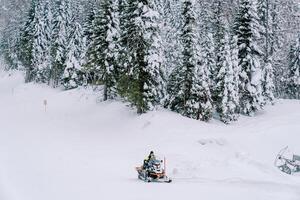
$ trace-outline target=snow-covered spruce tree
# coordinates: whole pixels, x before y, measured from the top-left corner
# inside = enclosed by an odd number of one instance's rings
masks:
[[[209,71],[208,66],[202,61],[204,60],[205,62],[204,56],[199,55],[199,59],[196,66],[195,65],[195,70],[193,76],[193,84],[191,90],[191,95],[188,101],[187,102],[188,112],[192,117],[192,118],[203,121],[209,121],[212,117],[212,108],[213,110],[212,102],[210,86],[209,75]],[[197,46],[198,52],[201,52],[201,50],[198,45],[198,48]]]
[[[81,25],[73,19],[72,23],[74,28],[74,32],[71,34],[69,43],[68,48],[68,52],[66,60],[66,67],[64,71],[63,78],[63,84],[66,90],[67,89],[71,89],[76,88],[84,83],[84,79],[82,67],[83,61],[83,52],[84,48],[83,39],[83,31]]]
[[[119,62],[121,67],[119,72],[120,74],[119,79],[117,85],[117,90],[119,95],[125,98],[128,96],[129,86],[130,81],[131,77],[129,76],[130,72],[131,62],[132,62],[134,58],[134,54],[133,52],[129,52],[129,43],[132,42],[131,39],[130,34],[134,34],[129,32],[133,31],[134,30],[129,28],[135,24],[132,20],[132,9],[130,12],[130,1],[128,0],[120,0],[119,3],[119,12],[120,20],[119,18],[120,28],[120,37]]]
[[[271,16],[271,4],[269,0],[258,0],[258,14],[261,27],[261,40],[260,44],[263,50],[264,54],[262,61],[261,60],[262,66],[262,89],[263,95],[265,99],[265,103],[271,103],[271,105],[274,101],[274,93],[273,72],[273,66],[270,52],[271,40],[270,34],[271,32],[270,20]]]
[[[197,32],[196,16],[194,11],[195,5],[193,0],[185,0],[183,3],[183,9],[182,13],[183,19],[183,24],[181,37],[183,48],[181,64],[175,68],[169,78],[168,89],[169,96],[168,105],[170,109],[179,113],[185,116],[206,121],[208,121],[211,117],[212,108],[211,103],[211,99],[209,87],[208,74],[207,66],[201,64],[201,58],[199,44],[199,36]]]
[[[104,101],[113,98],[116,94],[116,81],[118,77],[118,55],[119,47],[118,49],[119,41],[119,30],[118,7],[118,2],[112,0],[108,0],[100,3],[98,11],[96,13],[94,21],[94,34],[92,37],[91,49],[90,56],[92,64],[89,70],[95,72],[97,75],[99,83],[103,84],[104,88]]]
[[[43,78],[44,76],[46,80],[48,85],[50,85],[50,76],[52,68],[51,52],[52,44],[52,40],[53,22],[53,16],[52,9],[51,0],[46,0],[44,4],[44,17],[45,29],[46,45],[44,51],[45,59],[45,68],[41,71],[41,75]],[[38,74],[40,73],[39,71]]]
[[[240,87],[239,86],[240,99],[241,113],[252,116],[257,110],[261,109],[264,103],[264,99],[262,93],[261,81],[262,77],[261,67],[260,62],[260,58],[262,54],[257,44],[259,40],[260,36],[258,29],[259,26],[257,14],[255,1],[249,0],[241,0],[237,22],[237,26],[238,28],[237,32],[239,49]]]
[[[181,45],[180,44],[180,12],[177,12],[177,8],[178,8],[181,2],[172,0],[170,1],[159,0],[159,5],[160,11],[163,21],[161,30],[162,42],[163,61],[161,70],[162,78],[160,82],[160,94],[161,104],[164,106],[168,97],[166,90],[167,86],[167,81],[172,71],[180,62]]]
[[[51,13],[48,2],[45,3],[41,1],[36,2],[35,15],[33,22],[34,24],[34,32],[33,49],[32,56],[33,60],[32,61],[35,78],[34,76],[34,80],[37,82],[44,83],[48,83],[49,79],[50,66],[51,64],[49,53],[50,53],[51,31],[49,26],[51,26],[50,22],[51,20]]]
[[[290,99],[291,98],[296,99],[300,99],[300,35],[299,33],[299,37],[295,43],[291,45],[291,47],[289,55],[289,69],[288,78],[287,91]]]
[[[209,79],[209,86],[211,90],[211,93],[213,93],[215,84],[214,81],[214,71],[216,68],[216,56],[215,43],[213,31],[213,27],[215,27],[211,24],[214,22],[213,18],[214,16],[211,4],[215,2],[207,1],[196,1],[198,17],[197,17],[199,22],[198,25],[198,31],[200,35],[200,41],[202,52],[202,61],[203,65],[207,66]]]
[[[60,85],[66,64],[67,53],[68,49],[67,50],[68,45],[70,26],[70,12],[69,8],[70,8],[69,0],[54,0],[53,23],[52,45],[51,50],[52,69],[51,70],[50,76],[53,88],[54,87],[56,87]]]
[[[97,0],[88,0],[85,5],[83,21],[84,40],[85,44],[84,43],[85,48],[84,53],[83,68],[87,81],[88,84],[95,84],[97,79],[94,71],[91,70],[95,68],[93,64],[93,39],[95,36],[95,25],[94,27],[96,11],[98,9],[99,5],[96,1]]]
[[[272,62],[273,68],[274,79],[274,96],[278,98],[284,98],[286,95],[285,88],[286,90],[286,80],[285,82],[286,74],[286,67],[288,64],[286,63],[286,59],[282,59],[283,57],[287,57],[287,54],[288,50],[286,50],[285,46],[289,46],[283,44],[285,32],[281,29],[283,29],[283,24],[287,24],[284,21],[284,17],[280,16],[282,11],[281,8],[281,0],[273,0],[275,1],[271,1],[270,22],[270,30],[269,34],[270,38],[270,58]]]
[[[27,18],[26,21],[21,29],[20,38],[20,49],[19,56],[18,56],[21,62],[25,69],[26,73],[25,78],[25,82],[32,82],[35,76],[32,61],[33,61],[32,54],[33,50],[34,32],[35,28],[34,24],[35,12],[36,5],[38,0],[32,0],[27,14]]]
[[[222,97],[221,93],[223,93],[223,88],[218,86],[219,82],[223,82],[223,77],[219,75],[220,71],[223,67],[223,64],[224,58],[222,58],[224,53],[224,39],[226,19],[225,18],[223,8],[224,10],[224,2],[221,0],[214,0],[213,3],[213,19],[214,25],[213,23],[214,41],[215,45],[216,63],[215,67],[212,71],[213,84],[212,91],[212,97],[215,105],[217,105],[217,111],[220,106],[218,106],[218,104],[222,104]]]
[[[229,38],[225,31],[224,37],[221,41],[219,53],[219,59],[217,64],[220,68],[217,75],[218,81],[216,86],[218,93],[218,98],[221,101],[216,102],[216,109],[220,116],[221,121],[225,123],[229,123],[233,121],[237,120],[237,113],[236,113],[239,101],[238,100],[238,91],[236,87],[235,76],[236,71],[234,68],[235,66],[232,61],[232,52],[230,47]]]
[[[124,63],[125,70],[122,71],[122,81],[127,80],[127,84],[122,89],[121,94],[133,105],[137,108],[137,112],[140,114],[152,109],[155,104],[158,103],[158,90],[159,70],[162,62],[161,59],[161,42],[159,26],[159,14],[155,9],[154,1],[150,0],[128,0],[128,5],[125,12],[121,15],[125,18],[122,23],[123,28],[122,38],[123,50],[127,50],[127,58]]]

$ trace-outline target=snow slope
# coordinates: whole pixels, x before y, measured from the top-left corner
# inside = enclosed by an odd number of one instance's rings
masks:
[[[23,74],[0,72],[0,200],[117,200],[121,200],[200,199],[218,200],[223,199],[238,200],[300,200],[300,176],[291,176],[283,174],[273,166],[274,159],[279,150],[287,145],[300,155],[300,101],[279,100],[275,106],[268,107],[254,118],[242,117],[237,123],[227,126],[217,121],[205,123],[188,119],[174,113],[161,109],[138,117],[134,111],[121,102],[97,102],[98,94],[90,89],[78,89],[70,91],[63,91],[51,89],[46,86],[23,83]],[[168,163],[168,173],[174,179],[172,184],[145,183],[138,180],[134,167],[139,165],[151,149],[157,152],[161,157],[166,156]],[[43,103],[44,99],[48,102],[46,112]]]

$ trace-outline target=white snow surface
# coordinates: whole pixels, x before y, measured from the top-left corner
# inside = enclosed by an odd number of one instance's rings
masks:
[[[254,117],[241,117],[239,121],[231,125],[226,125],[216,120],[206,123],[192,120],[166,110],[160,109],[141,116],[136,115],[135,111],[120,102],[96,102],[100,94],[90,89],[77,89],[69,91],[51,89],[45,85],[23,84],[23,74],[15,72],[0,72],[0,200],[7,200],[162,200],[200,199],[211,200],[300,200],[300,175],[285,175],[274,167],[274,159],[280,149],[287,145],[300,155],[300,101],[292,100],[278,100],[275,106],[271,106],[260,112]],[[169,184],[147,183],[138,180],[135,167],[141,165],[142,161],[151,149],[162,158],[167,157],[167,171],[173,182]],[[47,106],[45,111],[44,100],[47,100]]]

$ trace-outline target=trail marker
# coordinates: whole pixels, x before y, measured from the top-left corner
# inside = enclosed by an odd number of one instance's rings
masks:
[[[45,109],[45,113],[47,110],[47,105],[48,103],[46,99],[43,101],[43,102]]]

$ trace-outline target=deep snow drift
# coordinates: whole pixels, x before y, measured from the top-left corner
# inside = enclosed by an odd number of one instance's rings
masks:
[[[188,119],[174,113],[162,109],[140,116],[124,104],[119,102],[97,102],[99,94],[90,89],[78,89],[70,91],[55,90],[42,85],[24,84],[22,74],[14,73],[0,72],[0,200],[7,200],[126,200],[195,199],[218,200],[222,199],[235,200],[300,200],[300,176],[291,176],[284,174],[273,166],[275,156],[281,148],[287,145],[300,155],[300,101],[280,100],[274,106],[270,106],[253,118],[241,117],[238,122],[228,126],[216,121],[205,123]],[[168,175],[174,179],[172,184],[145,183],[138,180],[134,167],[140,164],[151,149],[157,152],[161,157],[166,156],[168,164]],[[48,103],[46,110],[43,104],[45,99]]]

